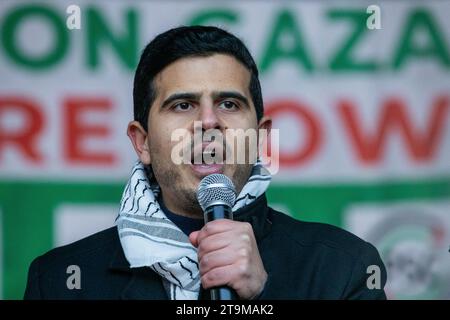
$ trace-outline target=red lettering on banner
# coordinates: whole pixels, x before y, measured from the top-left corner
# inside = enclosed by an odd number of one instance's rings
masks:
[[[430,114],[425,131],[421,133],[415,128],[408,115],[406,106],[400,99],[394,98],[388,100],[382,105],[380,118],[377,124],[376,132],[370,134],[364,131],[364,127],[357,117],[356,107],[350,101],[341,101],[338,105],[338,111],[358,157],[364,163],[371,164],[380,160],[384,153],[384,146],[388,138],[388,135],[397,132],[402,135],[406,148],[414,161],[429,161],[434,155],[442,135],[445,125],[446,117],[449,107],[449,101],[447,97],[442,96],[437,98],[430,109]]]
[[[265,105],[265,115],[272,117],[273,119],[281,114],[286,113],[288,116],[293,117],[297,120],[299,124],[303,124],[306,132],[305,144],[303,146],[299,146],[295,152],[291,153],[284,152],[280,149],[280,157],[279,162],[281,167],[291,167],[298,166],[307,161],[318,151],[322,141],[322,135],[319,121],[312,112],[311,109],[295,100],[278,100]]]
[[[44,124],[44,118],[37,105],[29,100],[19,97],[0,97],[0,118],[9,111],[19,112],[25,120],[26,125],[19,130],[14,130],[14,132],[8,132],[8,130],[0,126],[0,151],[4,149],[5,145],[15,145],[29,161],[36,163],[41,163],[43,159],[42,154],[38,153],[36,141],[42,131]]]
[[[64,157],[71,163],[95,165],[113,165],[116,159],[114,154],[109,152],[89,151],[83,148],[83,143],[86,139],[95,137],[98,138],[110,138],[111,133],[110,128],[104,125],[89,125],[82,122],[81,115],[88,112],[107,112],[111,110],[111,100],[104,98],[70,98],[66,100],[64,107],[65,109],[64,116],[65,130]]]

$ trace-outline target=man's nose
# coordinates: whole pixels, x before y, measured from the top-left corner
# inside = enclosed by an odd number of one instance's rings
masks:
[[[216,110],[213,104],[208,104],[200,105],[200,111],[198,120],[202,122],[202,128],[203,130],[214,129],[220,129],[221,127],[220,120],[217,116]]]

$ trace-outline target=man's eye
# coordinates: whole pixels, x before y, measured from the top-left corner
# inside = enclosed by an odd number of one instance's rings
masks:
[[[219,107],[223,109],[232,111],[233,110],[237,110],[238,108],[237,104],[231,101],[225,101],[221,103],[220,102]]]
[[[191,109],[192,107],[193,106],[189,103],[185,102],[181,103],[179,103],[174,106],[173,109],[177,111],[187,111]]]

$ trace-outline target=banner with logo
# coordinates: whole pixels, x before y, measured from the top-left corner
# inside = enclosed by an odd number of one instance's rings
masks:
[[[348,230],[378,247],[388,271],[387,297],[394,299],[450,299],[450,32],[450,1],[334,1],[80,1],[1,1],[0,6],[0,290],[2,299],[19,299],[23,296],[28,267],[32,259],[54,247],[66,244],[113,225],[121,195],[136,156],[125,133],[128,121],[132,119],[132,85],[134,73],[142,49],[157,34],[175,26],[199,24],[220,26],[236,34],[247,44],[259,67],[266,114],[272,116],[274,127],[280,129],[280,166],[267,195],[271,205],[298,219],[333,224]]]

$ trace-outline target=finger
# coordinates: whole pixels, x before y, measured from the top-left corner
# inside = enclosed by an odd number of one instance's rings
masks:
[[[197,254],[200,260],[205,254],[222,249],[232,244],[234,239],[232,234],[228,232],[211,235],[205,238],[198,242],[198,249]]]
[[[228,286],[233,287],[233,280],[237,276],[236,265],[228,265],[225,266],[214,268],[209,271],[201,276],[201,282],[204,289],[208,289],[213,287],[222,286]]]
[[[238,258],[240,258],[239,254],[237,255],[235,250],[227,247],[223,249],[211,252],[205,255],[201,258],[199,258],[200,273],[202,275],[207,273],[214,268],[226,266],[231,265],[236,262]]]
[[[207,223],[200,231],[200,233],[197,241],[200,242],[205,238],[211,235],[221,233],[228,231],[233,230],[238,222],[227,219],[218,219],[220,220],[215,220]]]
[[[199,244],[198,239],[198,238],[200,231],[195,231],[191,233],[190,232],[189,239],[191,243],[194,247],[198,247]]]

